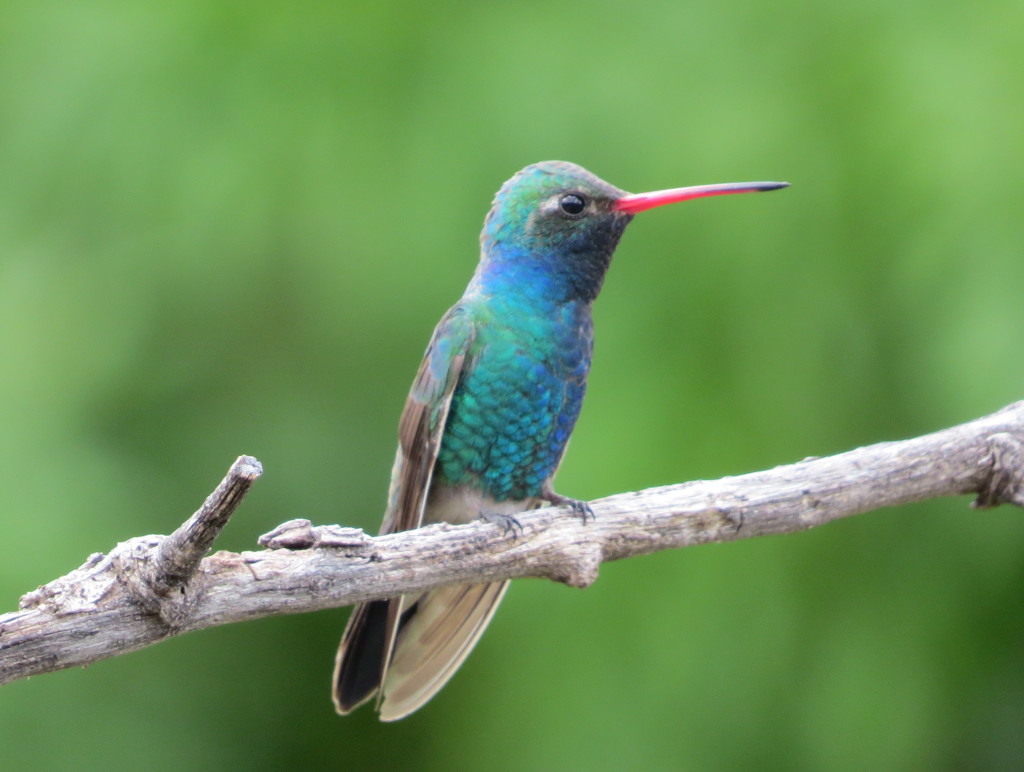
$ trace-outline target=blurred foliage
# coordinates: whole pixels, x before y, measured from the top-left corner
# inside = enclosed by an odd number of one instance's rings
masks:
[[[597,350],[588,401],[558,483],[561,491],[587,499],[657,484],[734,474],[942,428],[1021,399],[1024,380],[1024,188],[1024,5],[1013,0],[985,2],[593,3],[129,3],[7,2],[0,18],[0,407],[2,413],[0,610],[15,609],[18,596],[132,535],[169,532],[195,508],[239,452],[257,455],[267,470],[218,546],[252,549],[256,536],[291,516],[377,528],[402,401],[435,320],[460,293],[476,261],[476,236],[493,191],[520,166],[549,157],[573,160],[630,191],[741,179],[788,178],[794,187],[778,194],[698,201],[641,215],[624,240],[596,310]],[[1024,754],[1024,575],[1024,524],[1018,511],[971,512],[964,498],[868,515],[805,534],[674,552],[609,565],[586,593],[544,582],[517,582],[480,647],[438,699],[406,722],[380,726],[370,711],[340,720],[328,701],[328,679],[344,612],[274,619],[199,633],[91,667],[17,682],[0,691],[0,745],[6,769],[306,769],[855,769],[1019,768]]]

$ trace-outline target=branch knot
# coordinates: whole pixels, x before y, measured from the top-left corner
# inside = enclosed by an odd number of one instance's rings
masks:
[[[971,506],[978,508],[989,508],[1004,503],[1024,506],[1024,443],[1010,432],[1000,432],[988,436],[989,452],[983,459],[981,464],[988,467],[988,473],[983,480],[976,499]]]

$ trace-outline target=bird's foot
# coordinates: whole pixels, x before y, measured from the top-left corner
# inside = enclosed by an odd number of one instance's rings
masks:
[[[496,525],[502,528],[505,535],[511,534],[515,540],[524,533],[524,529],[518,519],[512,515],[502,513],[486,512],[480,513],[480,519],[492,524]]]
[[[585,501],[563,496],[550,490],[546,490],[543,494],[544,499],[554,506],[564,506],[570,508],[573,515],[578,517],[585,523],[589,520],[594,520],[596,517],[589,503]]]

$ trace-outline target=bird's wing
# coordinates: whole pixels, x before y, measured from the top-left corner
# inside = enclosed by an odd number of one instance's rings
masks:
[[[438,324],[412,386],[399,422],[399,445],[392,473],[388,507],[381,529],[382,534],[403,531],[422,526],[425,505],[453,394],[467,360],[474,337],[473,325],[463,308],[457,305],[450,310]]]
[[[442,319],[435,330],[408,397],[399,424],[399,444],[393,468],[387,509],[381,529],[382,534],[408,530],[421,526],[433,472],[453,394],[469,355],[474,336],[473,324],[463,307],[456,305]],[[401,598],[360,604],[353,612],[343,635],[336,661],[334,680],[334,700],[339,713],[349,712],[377,692],[387,672],[406,599]]]

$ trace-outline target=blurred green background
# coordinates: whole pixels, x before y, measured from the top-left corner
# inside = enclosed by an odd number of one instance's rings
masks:
[[[133,535],[169,532],[194,510],[240,452],[258,456],[267,471],[217,546],[245,550],[278,522],[298,516],[377,529],[402,403],[433,324],[461,292],[476,262],[477,235],[493,191],[519,167],[546,158],[573,160],[629,191],[744,179],[789,179],[786,192],[702,201],[640,215],[624,239],[596,310],[597,350],[587,402],[557,486],[585,499],[661,484],[740,473],[930,431],[982,415],[1024,396],[1024,187],[1024,6],[1018,0],[913,2],[417,3],[57,3],[6,3],[0,17],[0,520],[0,611],[14,610],[19,596]],[[88,770],[144,765],[151,769],[870,769],[1019,768],[1024,758],[1024,519],[1009,507],[978,514],[964,497],[867,515],[804,534],[666,553],[609,565],[585,593],[538,580],[515,583],[482,644],[439,698],[406,722],[381,726],[368,709],[344,720],[333,714],[327,686],[345,611],[277,618],[198,633],[90,667],[19,681],[0,690],[0,743],[5,769]]]

